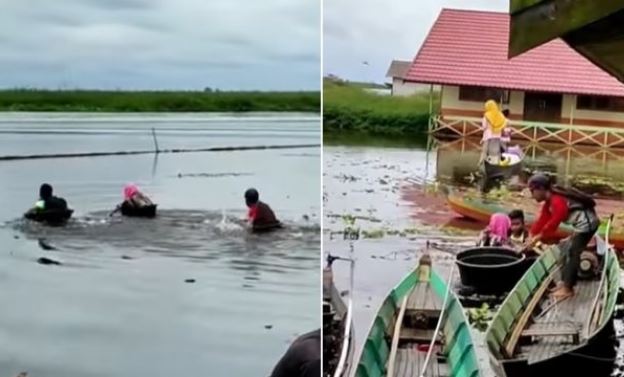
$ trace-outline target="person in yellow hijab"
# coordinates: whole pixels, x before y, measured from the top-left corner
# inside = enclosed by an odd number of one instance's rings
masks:
[[[485,112],[484,116],[487,122],[492,134],[492,136],[496,135],[500,135],[506,124],[507,120],[503,113],[500,110],[497,104],[494,100],[488,100],[485,104]]]
[[[498,104],[493,100],[488,100],[485,104],[485,111],[482,123],[483,135],[482,142],[483,146],[480,163],[486,159],[493,164],[499,164],[501,160],[502,132],[508,122],[505,116],[500,110]]]

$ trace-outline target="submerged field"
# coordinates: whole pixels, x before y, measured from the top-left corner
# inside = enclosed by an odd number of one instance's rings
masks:
[[[5,90],[0,92],[0,111],[60,111],[83,112],[250,112],[255,111],[278,112],[320,112],[320,93],[316,91],[288,92],[226,92],[216,91],[212,92],[188,91],[99,91],[77,90],[58,91],[36,90]]]

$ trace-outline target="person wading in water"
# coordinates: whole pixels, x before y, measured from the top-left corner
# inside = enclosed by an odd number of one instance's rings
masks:
[[[599,224],[599,219],[595,210],[595,201],[589,196],[575,189],[565,189],[552,185],[550,178],[542,174],[536,174],[529,180],[528,185],[533,198],[539,203],[543,203],[539,216],[530,229],[530,237],[525,245],[524,250],[530,250],[544,239],[551,238],[556,232],[561,223],[570,224],[574,229],[573,234],[559,244],[564,257],[564,263],[562,271],[562,280],[552,292],[553,299],[560,301],[573,296],[580,262],[580,256],[597,231]]]
[[[247,207],[249,208],[248,215],[248,221],[253,231],[259,232],[262,231],[266,231],[278,228],[281,228],[281,224],[270,207],[265,203],[259,200],[259,194],[257,190],[253,188],[251,188],[246,191],[244,195]]]
[[[40,186],[39,195],[40,199],[35,205],[35,206],[31,211],[37,212],[42,211],[57,210],[64,211],[68,209],[67,203],[65,199],[57,197],[53,195],[53,187],[49,184],[45,183]]]

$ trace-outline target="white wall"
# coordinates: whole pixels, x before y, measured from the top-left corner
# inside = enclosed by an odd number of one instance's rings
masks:
[[[393,78],[392,85],[392,95],[397,96],[409,96],[418,93],[428,92],[430,89],[430,85],[410,82],[406,82],[399,78]]]

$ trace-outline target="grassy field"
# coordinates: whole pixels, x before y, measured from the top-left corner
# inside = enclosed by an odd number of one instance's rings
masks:
[[[82,90],[70,91],[18,90],[2,90],[0,94],[0,111],[58,111],[81,112],[244,112],[259,111],[282,112],[320,112],[320,92],[194,92],[148,91],[86,91]]]
[[[323,115],[324,132],[335,133],[353,132],[379,135],[422,135],[427,130],[429,115],[429,94],[419,94],[409,97],[397,97],[387,96],[370,93],[361,88],[347,84],[325,80],[324,84]],[[437,110],[439,98],[435,93],[433,108]]]

